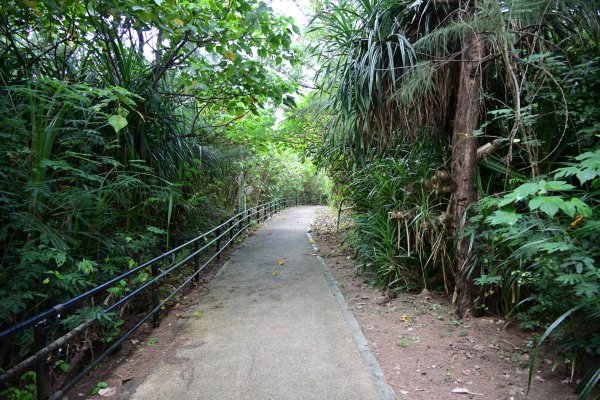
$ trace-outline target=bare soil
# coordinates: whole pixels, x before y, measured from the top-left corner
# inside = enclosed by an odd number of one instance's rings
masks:
[[[389,384],[394,388],[399,399],[421,399],[434,400],[470,398],[477,399],[536,399],[577,399],[573,392],[577,384],[569,382],[568,372],[564,366],[558,366],[553,373],[551,355],[540,353],[539,362],[535,371],[531,388],[527,395],[529,361],[530,357],[528,343],[532,337],[513,324],[508,324],[496,316],[468,319],[457,319],[445,294],[427,292],[419,294],[400,293],[397,298],[390,299],[381,292],[371,286],[369,276],[357,271],[352,249],[342,247],[343,233],[336,232],[336,219],[327,207],[318,208],[312,227],[312,232],[320,251],[344,295],[384,373]]]

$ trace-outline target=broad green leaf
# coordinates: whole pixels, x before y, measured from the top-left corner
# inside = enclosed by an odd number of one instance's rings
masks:
[[[499,208],[500,207],[516,202],[520,201],[530,196],[536,194],[540,190],[540,186],[538,182],[530,182],[523,184],[516,188],[511,192],[504,196],[504,197],[498,204]]]
[[[157,234],[166,234],[168,233],[164,230],[157,227],[151,226],[147,226],[146,229],[151,232]]]
[[[520,219],[521,215],[516,213],[514,210],[497,210],[490,216],[486,218],[486,222],[492,225],[500,225],[504,224],[511,225],[515,224]]]
[[[589,206],[579,198],[578,197],[574,197],[570,199],[570,204],[576,209],[576,213],[579,214],[583,215],[584,217],[589,218],[592,216],[592,210],[590,206]]]
[[[544,181],[540,181],[540,183],[544,183],[541,185],[543,189],[555,191],[565,191],[574,189],[575,187],[563,181],[550,181],[546,182]]]
[[[552,217],[561,209],[565,210],[565,201],[561,198],[557,196],[535,196],[529,203],[529,208],[533,211],[538,209]]]
[[[77,263],[77,267],[79,271],[83,273],[84,275],[88,275],[96,270],[95,265],[96,267],[96,263],[90,260],[85,259]]]
[[[575,158],[580,163],[571,166],[558,169],[555,175],[556,178],[576,175],[581,184],[583,184],[600,176],[600,149],[597,150],[586,152],[581,154]]]
[[[118,114],[114,114],[116,115],[111,115],[108,119],[108,124],[112,126],[117,133],[128,125],[127,119]]]

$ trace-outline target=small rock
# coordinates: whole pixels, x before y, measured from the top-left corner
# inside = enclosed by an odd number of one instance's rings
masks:
[[[519,387],[513,387],[515,388],[511,388],[508,393],[510,397],[511,396],[516,396],[524,393],[522,389]]]
[[[462,374],[466,376],[470,375],[471,373],[472,372],[468,369],[464,369],[463,371],[462,369]]]
[[[480,344],[476,345],[472,348],[476,351],[482,351],[484,348],[484,346]]]
[[[364,300],[368,300],[369,298],[370,297],[366,295],[363,295],[359,297]]]
[[[405,395],[409,394],[410,392],[406,390],[400,390],[400,394]]]
[[[501,319],[498,320],[494,323],[497,325],[501,325],[505,323],[505,321]]]
[[[476,370],[481,369],[481,366],[479,365],[475,365],[472,367]]]
[[[539,375],[535,375],[534,380],[539,382],[543,382],[546,380],[544,379]]]
[[[465,353],[466,358],[470,359],[473,358],[472,354],[468,352]]]

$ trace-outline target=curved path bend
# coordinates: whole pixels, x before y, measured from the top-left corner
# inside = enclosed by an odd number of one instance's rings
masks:
[[[319,399],[386,400],[395,398],[393,391],[387,384],[358,327],[321,258],[315,256],[306,234],[316,207],[304,206],[287,209],[272,217],[237,251],[208,286],[208,290],[189,311],[200,318],[189,318],[182,321],[183,327],[178,335],[175,361],[160,362],[152,373],[129,397],[135,400],[160,399],[220,399],[227,400],[253,399]]]

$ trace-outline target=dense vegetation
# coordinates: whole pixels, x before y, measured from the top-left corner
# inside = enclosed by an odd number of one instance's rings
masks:
[[[290,18],[275,16],[267,5],[254,1],[91,1],[14,1],[3,2],[0,8],[0,136],[0,248],[3,254],[0,270],[0,318],[3,329],[70,298],[206,230],[238,210],[278,198],[323,195],[327,184],[310,163],[299,159],[299,148],[287,145],[276,129],[275,108],[293,105],[294,82],[276,71],[284,65],[290,68],[299,62],[299,52],[292,47],[292,37],[298,29]],[[30,330],[10,346],[1,345],[0,358],[3,368],[30,352],[32,340]],[[75,359],[72,352],[53,361],[66,368]],[[29,390],[15,391],[10,396],[30,396]],[[89,331],[83,341],[105,334]],[[67,326],[77,326],[77,319],[64,321]]]
[[[515,2],[446,0],[437,1],[363,0],[313,1],[313,17],[305,35],[307,49],[292,43],[300,32],[291,18],[277,16],[261,1],[130,0],[110,1],[7,0],[0,9],[0,138],[0,249],[0,315],[3,329],[93,286],[206,229],[234,211],[275,198],[305,195],[326,200],[329,181],[315,170],[311,159],[332,179],[335,206],[351,209],[355,224],[347,240],[375,284],[392,295],[403,290],[440,290],[452,297],[459,316],[499,313],[537,334],[536,346],[550,336],[572,373],[584,374],[580,364],[592,365],[577,391],[585,398],[600,378],[600,147],[600,17],[595,1],[520,0]],[[30,352],[32,338],[24,334],[13,346],[0,349],[2,366]],[[302,82],[302,65],[315,66],[314,83]],[[275,115],[286,109],[283,122]]]
[[[600,377],[600,207],[600,96],[600,35],[597,3],[589,1],[460,1],[343,0],[319,3],[309,32],[317,66],[315,102],[295,112],[297,119],[312,112],[320,115],[312,120],[323,132],[323,143],[310,149],[332,178],[339,203],[353,208],[355,227],[349,238],[365,271],[373,273],[374,282],[387,291],[439,289],[451,295],[459,316],[494,312],[522,321],[524,327],[539,332],[541,341],[552,334],[567,365],[575,372],[580,364],[593,366],[577,390],[584,399]]]

